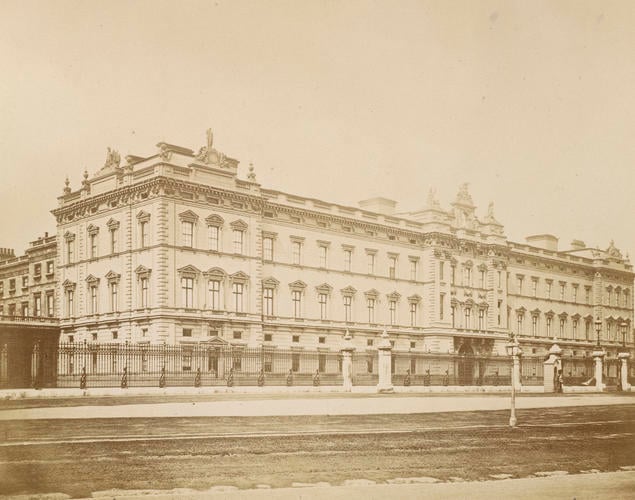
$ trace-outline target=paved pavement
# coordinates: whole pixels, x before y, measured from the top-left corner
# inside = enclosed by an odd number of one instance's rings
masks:
[[[413,499],[457,499],[488,500],[493,498],[534,499],[564,499],[568,500],[601,499],[632,499],[635,491],[635,472],[631,471],[595,474],[567,475],[491,481],[442,483],[427,482],[428,478],[402,478],[404,482],[412,481],[412,484],[367,484],[353,481],[344,486],[320,486],[288,488],[241,490],[221,486],[203,492],[185,489],[172,490],[168,492],[152,490],[138,491],[112,490],[93,493],[92,497],[113,498],[120,500],[128,500],[150,498],[154,500],[179,498],[196,500],[211,498],[260,500],[258,499],[277,500],[304,499],[348,500],[358,498],[366,500],[382,500],[388,498]]]
[[[392,396],[388,398],[358,396],[354,398],[336,398],[326,397],[314,398],[303,396],[285,399],[229,400],[216,401],[140,404],[131,404],[112,406],[81,406],[80,399],[77,406],[63,407],[29,408],[0,410],[0,420],[122,418],[197,417],[226,416],[274,416],[404,414],[493,410],[504,410],[510,407],[509,397],[492,395],[464,397],[458,396],[444,396],[432,397],[410,396]],[[516,397],[517,409],[633,404],[633,397],[626,395],[570,395],[565,397]]]

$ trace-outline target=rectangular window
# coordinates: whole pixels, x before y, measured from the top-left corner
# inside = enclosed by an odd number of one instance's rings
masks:
[[[321,344],[325,344],[326,342],[326,337],[322,336],[319,336],[318,339],[318,343]]]
[[[546,284],[546,298],[551,298],[552,284],[549,280]]]
[[[234,253],[239,254],[244,254],[244,231],[240,230],[233,230],[233,245]]]
[[[67,316],[72,317],[74,314],[74,290],[70,289],[66,291],[67,303]]]
[[[318,296],[319,305],[320,309],[320,319],[323,320],[327,319],[327,307],[328,295],[325,293],[320,293]]]
[[[9,304],[8,309],[9,316],[15,316],[16,314],[16,304]]]
[[[9,280],[9,289],[10,293],[12,291],[14,292],[16,288],[16,281],[14,278]]]
[[[560,325],[559,332],[560,338],[564,338],[565,336],[565,319],[561,318],[560,321]]]
[[[67,241],[66,244],[66,259],[67,263],[72,263],[73,261],[73,254],[74,246],[73,248],[74,242],[72,241]]]
[[[208,235],[209,251],[219,251],[220,249],[219,241],[220,235],[220,228],[217,226],[208,226]]]
[[[209,300],[209,307],[213,310],[221,310],[220,295],[220,287],[221,283],[217,280],[211,280],[208,282]]]
[[[578,337],[578,320],[576,319],[574,319],[572,323],[572,327],[573,339],[577,339]]]
[[[274,241],[273,238],[269,237],[265,237],[264,239],[263,237],[263,256],[264,260],[271,261],[273,260],[273,245]]]
[[[117,340],[118,338],[118,332],[116,331],[112,331],[111,334],[112,334],[112,338],[113,340]]]
[[[550,337],[551,337],[551,329],[552,319],[551,317],[547,317],[546,322],[547,332],[547,336]]]
[[[500,298],[497,302],[497,325],[500,326],[501,326],[502,318],[502,302],[503,302]]]
[[[181,277],[182,297],[182,307],[187,308],[193,308],[194,299],[193,295],[194,291],[194,279],[190,277]]]
[[[350,296],[344,296],[344,304],[345,320],[346,322],[350,322],[352,317],[352,310],[351,312],[352,304],[352,297]]]
[[[344,251],[344,271],[350,272],[351,271],[352,261],[352,250],[346,249]]]
[[[498,288],[501,289],[502,287],[502,271],[497,271],[497,276]]]
[[[564,283],[560,283],[560,299],[561,301],[565,300],[565,290],[566,286]]]
[[[537,328],[538,316],[536,315],[532,315],[532,336],[534,336],[534,338],[537,334]]]
[[[578,286],[576,285],[574,285],[572,291],[572,300],[574,303],[578,303],[577,302]]]
[[[110,250],[111,254],[113,254],[117,252],[117,229],[111,229],[110,232]]]
[[[538,280],[534,279],[532,281],[532,295],[533,297],[537,297],[537,290]]]
[[[394,325],[396,324],[396,320],[397,302],[396,300],[390,300],[389,303],[389,315],[390,325]]]
[[[149,236],[148,223],[144,221],[145,222],[140,222],[139,228],[140,232],[140,244],[141,248],[145,248],[150,245],[149,244]]]
[[[22,288],[28,288],[29,280],[28,276],[23,276],[22,279]]]
[[[389,278],[391,279],[395,279],[396,277],[396,272],[397,258],[393,256],[389,256]]]
[[[90,258],[95,258],[98,256],[97,239],[97,234],[91,234],[89,235],[90,241]]]
[[[439,277],[440,281],[443,281],[444,279],[444,272],[445,262],[441,261],[439,263]]]
[[[471,308],[467,307],[464,312],[465,316],[465,321],[464,328],[467,329],[471,329]]]
[[[47,264],[47,274],[53,274],[54,270],[54,265],[53,261],[48,261]]]
[[[374,253],[371,253],[367,254],[367,266],[368,274],[374,274],[375,270],[375,255]]]
[[[272,341],[272,334],[268,333],[264,334],[264,341]]]
[[[267,316],[274,316],[273,303],[274,290],[271,288],[263,288],[264,314]]]
[[[410,326],[416,326],[417,320],[417,303],[411,301],[410,306]]]
[[[183,328],[182,331],[182,336],[185,337],[192,337],[192,329],[190,328]]]
[[[456,281],[456,267],[457,266],[453,265],[451,267],[451,284],[454,285],[455,285]]]
[[[301,304],[302,292],[298,290],[293,290],[292,293],[293,316],[295,318],[300,318],[302,315],[301,308]]]
[[[190,221],[182,221],[182,245],[186,247],[193,247],[193,243],[194,223]]]
[[[522,335],[523,333],[523,329],[524,315],[520,313],[518,313],[517,316],[517,331],[518,335]]]
[[[410,279],[414,281],[415,280],[417,280],[418,268],[418,261],[413,259],[411,260],[410,261]]]
[[[300,336],[298,335],[293,335],[292,338],[292,343],[299,343],[300,341]]]
[[[243,283],[232,283],[232,292],[234,299],[234,308],[235,312],[239,313],[243,313],[243,297],[244,287]]]
[[[585,300],[586,304],[590,304],[590,287],[585,287]]]
[[[445,294],[443,293],[442,292],[439,296],[439,319],[442,320],[444,319],[444,300]]]
[[[233,339],[237,340],[242,339],[242,332],[240,331],[234,331],[233,334]]]
[[[484,289],[485,287],[486,289],[486,271],[483,269],[481,269],[480,272],[480,288]]]
[[[141,295],[141,307],[144,308],[150,307],[149,306],[148,281],[148,278],[144,277],[140,279]]]
[[[465,267],[464,270],[464,285],[469,287],[472,286],[471,275],[471,268],[469,267]]]
[[[34,297],[34,316],[38,317],[42,315],[41,302],[41,295],[37,293]]]
[[[457,327],[456,326],[456,307],[455,305],[451,305],[451,323],[453,328]]]
[[[94,286],[90,286],[90,313],[93,314],[97,314],[98,312],[98,290],[97,286],[93,285]]]
[[[292,264],[299,265],[301,264],[301,255],[302,243],[298,241],[293,241],[292,244]]]
[[[478,328],[480,330],[484,330],[485,328],[485,310],[483,309],[479,309]]]
[[[590,320],[586,320],[585,323],[585,340],[589,341],[591,338],[591,322]]]
[[[36,276],[40,276],[41,274],[41,264],[39,263],[34,265],[34,275]]]
[[[327,258],[328,248],[325,246],[319,246],[318,251],[319,249],[319,267],[324,268],[328,267],[327,266]]]
[[[368,318],[368,322],[372,324],[375,323],[375,299],[373,298],[368,298],[367,301]]]
[[[53,317],[55,312],[54,309],[54,296],[51,292],[46,295],[47,309],[47,314],[49,317]]]
[[[522,295],[523,291],[523,277],[517,277],[517,293],[520,295]]]
[[[114,282],[110,284],[111,298],[110,304],[111,306],[111,312],[116,312],[118,309],[118,283]]]

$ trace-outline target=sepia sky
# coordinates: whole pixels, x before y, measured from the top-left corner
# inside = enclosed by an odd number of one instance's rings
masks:
[[[448,207],[462,182],[468,182],[479,215],[484,215],[491,200],[510,240],[521,241],[528,235],[547,232],[560,237],[560,248],[567,248],[573,237],[605,249],[612,237],[619,248],[635,257],[635,172],[635,4],[631,1],[318,1],[48,1],[0,0],[0,150],[2,154],[0,185],[0,245],[22,252],[30,240],[56,227],[50,210],[55,208],[67,174],[73,189],[78,189],[85,168],[91,175],[103,165],[108,145],[122,154],[151,155],[160,140],[196,149],[204,144],[206,128],[214,129],[216,148],[241,161],[240,176],[245,178],[249,161],[254,163],[258,180],[265,187],[350,205],[369,196],[380,195],[396,199],[402,211],[423,207],[430,187],[436,187],[442,206]]]

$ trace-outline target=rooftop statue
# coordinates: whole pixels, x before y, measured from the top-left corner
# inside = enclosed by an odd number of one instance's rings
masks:
[[[428,194],[427,203],[428,208],[440,208],[440,204],[436,194],[436,189],[433,187],[431,187]]]
[[[455,203],[459,203],[466,204],[473,206],[473,201],[468,191],[469,183],[463,183],[460,187],[459,191],[457,195]]]
[[[622,259],[622,254],[619,249],[615,248],[614,240],[611,240],[610,243],[609,247],[607,248],[606,253],[611,257],[619,259]]]

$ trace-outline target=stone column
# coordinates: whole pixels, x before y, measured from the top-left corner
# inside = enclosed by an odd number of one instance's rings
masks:
[[[544,375],[543,379],[544,387],[544,392],[547,393],[555,392],[556,388],[556,383],[557,371],[561,365],[560,359],[562,352],[561,348],[556,344],[554,343],[548,352],[548,358],[544,363]]]
[[[347,330],[343,340],[343,345],[341,349],[342,360],[343,387],[345,392],[351,392],[352,388],[352,355],[354,348],[352,345],[352,338],[348,330]]]
[[[384,329],[378,344],[378,354],[379,358],[378,363],[378,367],[379,379],[377,387],[377,391],[380,393],[389,393],[394,392],[391,378],[391,364],[392,346],[390,342],[388,333]]]
[[[630,353],[626,352],[618,353],[618,357],[621,363],[620,370],[620,382],[622,391],[630,391],[631,387],[628,381],[628,361],[630,357]]]
[[[33,347],[31,359],[31,377],[32,387],[39,390],[40,380],[40,375],[39,371],[40,363],[40,346],[39,342],[36,342]]]
[[[596,390],[600,392],[604,390],[605,386],[603,382],[603,360],[606,353],[605,351],[599,348],[599,349],[593,352],[592,355],[595,361],[595,372]]]

